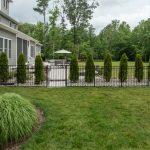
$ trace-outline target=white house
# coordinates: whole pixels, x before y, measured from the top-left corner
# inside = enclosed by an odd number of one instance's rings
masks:
[[[42,54],[41,53],[41,46],[42,46],[38,41],[27,35],[23,33],[18,30],[18,22],[9,15],[9,7],[12,0],[0,0],[0,53],[2,52],[6,52],[9,60],[9,65],[17,65],[17,59],[20,53],[24,53],[26,60],[27,63],[33,64],[35,60],[36,55]]]

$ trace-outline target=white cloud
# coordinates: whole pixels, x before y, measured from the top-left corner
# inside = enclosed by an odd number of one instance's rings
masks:
[[[96,29],[97,34],[103,27],[104,27],[114,19],[125,21],[131,26],[131,28],[135,27],[141,20],[150,18],[150,0],[100,0],[100,6],[96,9],[92,19],[91,22]],[[33,11],[33,7],[37,6],[36,5],[36,0],[14,0],[13,4],[11,4],[11,12],[10,12],[13,17],[20,22],[26,22],[35,23],[40,20],[42,20],[42,16],[41,16],[37,13]]]

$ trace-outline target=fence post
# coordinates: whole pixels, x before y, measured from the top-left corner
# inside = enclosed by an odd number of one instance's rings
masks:
[[[147,69],[148,75],[147,80],[148,78],[148,82],[147,86],[150,86],[150,66],[148,66]]]
[[[65,65],[65,85],[67,88],[67,65]]]
[[[94,88],[95,86],[96,78],[95,80],[96,76],[96,65],[94,68]]]
[[[123,81],[123,77],[122,73],[123,75],[122,69],[122,65],[120,69],[121,69],[121,87],[123,87],[123,83],[122,85]]]
[[[48,87],[48,82],[49,76],[48,78],[49,68],[47,64],[46,69],[46,87]]]

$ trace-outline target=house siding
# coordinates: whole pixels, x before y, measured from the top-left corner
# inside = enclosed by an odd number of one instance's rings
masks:
[[[36,55],[40,55],[41,53],[41,46],[37,45],[36,46]]]
[[[4,7],[4,0],[0,0],[1,4],[1,9],[5,14],[9,15],[9,3],[8,1],[7,10],[6,7]]]
[[[12,33],[11,33],[6,30],[0,28],[0,37],[8,39],[10,39],[12,44],[11,45],[11,58],[9,58],[9,65],[16,65],[17,63],[17,56],[16,55],[17,53],[16,48],[17,50],[16,44],[17,40],[16,42],[16,35]]]
[[[8,26],[14,28],[12,29],[17,29],[18,27],[18,25],[10,20],[6,18],[1,15],[0,16],[0,22]]]

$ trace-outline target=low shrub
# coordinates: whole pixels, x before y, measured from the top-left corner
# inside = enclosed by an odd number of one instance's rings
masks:
[[[121,58],[120,63],[119,74],[119,78],[121,82],[126,82],[127,81],[128,69],[128,58],[126,54],[124,53]]]
[[[73,82],[77,82],[79,79],[79,68],[77,58],[78,57],[74,54],[71,58],[70,67],[70,80]]]
[[[104,79],[107,81],[105,82],[110,82],[110,80],[112,76],[112,59],[110,54],[107,54],[107,55],[104,61]]]
[[[85,82],[89,82],[89,83],[94,81],[95,75],[95,67],[92,55],[90,54],[88,54],[86,62],[85,71]]]
[[[148,71],[148,79],[150,83],[150,60],[149,58],[149,62]]]
[[[8,59],[6,53],[1,53],[0,56],[0,82],[7,82],[9,74],[8,67]]]
[[[45,77],[44,70],[43,62],[41,57],[39,54],[37,57],[36,55],[35,64],[35,84],[39,84],[43,82]]]
[[[144,67],[143,65],[142,56],[139,54],[137,54],[135,61],[135,77],[139,83],[140,82],[143,80],[144,73],[144,69],[143,71]]]
[[[30,134],[31,134],[33,127],[36,125],[37,121],[37,116],[35,107],[28,101],[16,94],[11,93],[7,93],[0,96],[0,148],[3,144],[7,144],[7,143],[16,141]]]
[[[22,83],[22,84],[26,82],[26,69],[25,62],[25,58],[24,54],[20,54],[17,62],[17,83]]]

